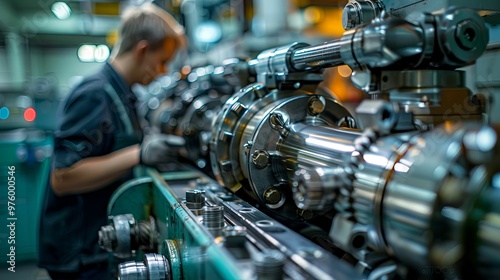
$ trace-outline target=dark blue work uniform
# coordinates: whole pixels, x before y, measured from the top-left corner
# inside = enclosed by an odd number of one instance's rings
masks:
[[[86,78],[73,90],[57,113],[59,125],[55,135],[54,152],[52,168],[57,169],[69,167],[83,158],[101,156],[140,142],[142,135],[135,105],[137,98],[119,74],[107,63],[100,72]],[[100,273],[107,270],[108,254],[98,246],[98,230],[107,223],[107,204],[115,189],[133,176],[132,170],[114,182],[98,190],[82,194],[59,196],[54,193],[48,181],[41,212],[39,246],[39,266],[47,269],[53,278],[101,279]]]

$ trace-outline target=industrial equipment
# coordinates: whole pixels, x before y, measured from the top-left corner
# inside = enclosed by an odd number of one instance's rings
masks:
[[[370,1],[349,1],[344,12],[344,25],[348,30],[341,39],[314,46],[297,43],[264,51],[243,67],[257,82],[246,85],[228,97],[218,110],[211,106],[212,126],[197,126],[195,145],[206,147],[212,172],[207,175],[195,167],[179,163],[174,170],[163,167],[143,169],[143,175],[118,189],[109,204],[108,210],[112,223],[99,232],[101,245],[115,254],[116,274],[121,279],[357,279],[498,278],[500,274],[500,210],[495,202],[499,198],[500,176],[498,135],[500,127],[483,122],[484,104],[466,88],[464,72],[457,69],[474,63],[487,48],[488,30],[481,15],[500,11],[500,4],[484,1],[472,3],[461,1]],[[359,105],[353,114],[318,85],[321,80],[320,69],[346,64],[353,69],[352,81],[372,96]],[[186,130],[198,120],[189,114],[175,126],[187,136]],[[196,152],[182,155],[194,162],[206,156]],[[206,101],[193,108],[200,110],[211,102]],[[173,129],[169,133],[180,133]]]

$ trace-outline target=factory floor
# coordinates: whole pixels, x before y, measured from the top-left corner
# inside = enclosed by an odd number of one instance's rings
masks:
[[[0,279],[19,280],[51,280],[47,273],[44,269],[38,268],[34,262],[25,262],[27,263],[16,264],[15,272],[10,272],[12,271],[7,270],[7,267],[2,267],[0,271]]]

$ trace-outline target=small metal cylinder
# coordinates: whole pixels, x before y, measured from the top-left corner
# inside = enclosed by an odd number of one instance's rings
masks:
[[[148,273],[146,267],[143,262],[129,261],[130,262],[126,262],[119,264],[118,269],[118,279],[125,280],[137,280],[148,279]]]
[[[221,236],[222,234],[222,229],[224,226],[224,207],[222,206],[206,206],[204,207],[203,208],[203,224],[208,230],[208,231],[214,235],[214,237]]]
[[[262,280],[278,280],[283,279],[283,268],[285,259],[284,255],[280,252],[276,250],[273,250],[268,252],[258,254],[258,255],[254,256],[253,261],[255,268],[257,279]]]

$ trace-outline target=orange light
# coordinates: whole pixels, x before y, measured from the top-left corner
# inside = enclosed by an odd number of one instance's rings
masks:
[[[320,8],[312,6],[310,6],[304,10],[304,16],[306,21],[311,24],[316,24],[322,21],[324,17],[323,10],[320,9]]]
[[[24,117],[27,122],[31,122],[35,120],[36,116],[36,111],[32,108],[27,108],[24,113]]]

